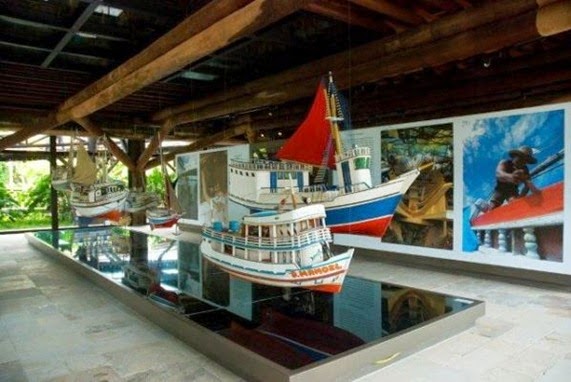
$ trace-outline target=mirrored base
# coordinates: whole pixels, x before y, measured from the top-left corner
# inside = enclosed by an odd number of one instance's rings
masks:
[[[28,241],[42,252],[53,256],[98,285],[121,301],[204,354],[248,380],[281,381],[352,380],[370,373],[467,329],[474,325],[475,320],[484,314],[484,302],[349,276],[345,280],[341,293],[331,294],[296,288],[279,288],[250,283],[233,278],[201,257],[197,241],[185,242],[117,227],[98,228],[41,232],[27,235]]]

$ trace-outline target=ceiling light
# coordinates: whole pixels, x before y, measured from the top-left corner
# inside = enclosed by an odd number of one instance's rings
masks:
[[[97,38],[97,35],[89,33],[83,32],[78,32],[77,35],[84,38],[94,39]]]
[[[187,79],[203,81],[211,81],[217,78],[218,77],[217,75],[202,73],[190,70],[186,70],[180,74],[180,76]]]
[[[110,6],[102,5],[98,5],[100,6],[97,6],[94,12],[115,17],[119,17],[123,12],[123,10],[122,9]]]

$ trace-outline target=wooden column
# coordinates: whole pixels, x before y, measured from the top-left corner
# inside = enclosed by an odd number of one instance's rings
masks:
[[[130,169],[128,173],[128,185],[130,189],[142,190],[146,190],[146,182],[144,170],[142,171],[135,167],[134,169]],[[127,153],[130,159],[134,163],[139,158],[144,149],[144,140],[133,140],[129,139],[127,145]],[[145,211],[132,214],[131,225],[142,225],[146,224],[146,220]]]
[[[59,229],[59,222],[58,203],[57,192],[52,186],[50,189],[50,202],[51,224],[51,229],[55,231]],[[56,137],[51,135],[49,140],[50,144],[50,172],[52,176],[55,169],[56,169],[57,163]]]

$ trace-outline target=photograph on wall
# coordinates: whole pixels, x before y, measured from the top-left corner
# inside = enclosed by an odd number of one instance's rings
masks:
[[[220,222],[224,226],[228,226],[228,177],[227,173],[228,161],[228,155],[226,150],[221,150],[202,153],[199,156],[200,190],[199,219],[200,223],[210,226],[214,222]]]
[[[182,219],[198,220],[198,165],[196,155],[192,154],[178,155],[176,161],[177,180],[176,185],[176,191],[178,199],[183,211]]]
[[[437,125],[395,129],[381,131],[381,165],[383,182],[388,181],[416,168],[420,173],[404,195],[397,208],[387,232],[383,238],[383,242],[442,249],[452,249],[453,239],[453,131],[451,123]]]
[[[564,110],[553,110],[464,121],[461,127],[463,142],[463,176],[464,186],[462,248],[464,252],[506,256],[524,256],[531,259],[562,262],[563,243],[564,143]]]

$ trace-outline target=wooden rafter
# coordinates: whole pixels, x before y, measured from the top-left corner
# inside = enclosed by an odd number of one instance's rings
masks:
[[[233,123],[233,126],[220,132],[211,135],[186,146],[175,148],[163,156],[165,161],[170,161],[174,159],[177,154],[193,151],[196,151],[213,145],[221,141],[228,140],[240,135],[245,134],[252,129],[251,124],[250,116],[244,116]],[[145,169],[149,169],[160,165],[160,159],[155,159],[146,163]]]
[[[347,24],[359,26],[368,29],[383,33],[387,32],[386,27],[377,19],[366,13],[360,11],[357,7],[353,7],[345,1],[315,0],[308,3],[305,8],[308,11],[341,21]]]
[[[149,62],[143,62],[140,67],[124,65],[132,71],[125,70],[122,77],[113,78],[113,73],[92,89],[83,91],[70,103],[65,104],[51,119],[48,123],[38,126],[33,126],[19,131],[5,138],[0,141],[0,151],[29,137],[57,126],[70,120],[84,117],[154,82],[219,49],[240,38],[248,35],[304,7],[309,0],[290,0],[277,2],[270,0],[254,0],[199,31]],[[166,40],[179,39],[175,34],[169,33]],[[198,18],[201,14],[202,9],[191,17]],[[145,51],[140,54],[145,55]]]
[[[104,143],[111,153],[122,163],[130,170],[135,172],[136,166],[129,156],[112,140],[109,136],[105,135],[104,131],[92,121],[89,118],[85,117],[83,118],[79,118],[75,120],[81,126],[90,133],[96,136],[100,137],[104,137]]]
[[[418,25],[424,22],[422,18],[409,10],[398,5],[394,1],[382,0],[349,0],[353,3],[368,9],[390,17],[403,23],[414,25]]]
[[[512,44],[531,40],[539,36],[534,22],[537,14],[537,3],[533,0],[510,0],[483,7],[476,7],[411,31],[398,36],[387,38],[352,49],[350,54],[342,53],[316,61],[306,65],[265,78],[216,94],[162,111],[153,117],[158,120],[167,115],[174,119],[177,124],[195,121],[290,101],[299,98],[310,96],[319,77],[330,70],[334,71],[339,85],[346,87],[379,80],[383,78],[432,66],[437,66],[483,52],[496,50]],[[268,95],[268,89],[273,89],[272,93]]]

